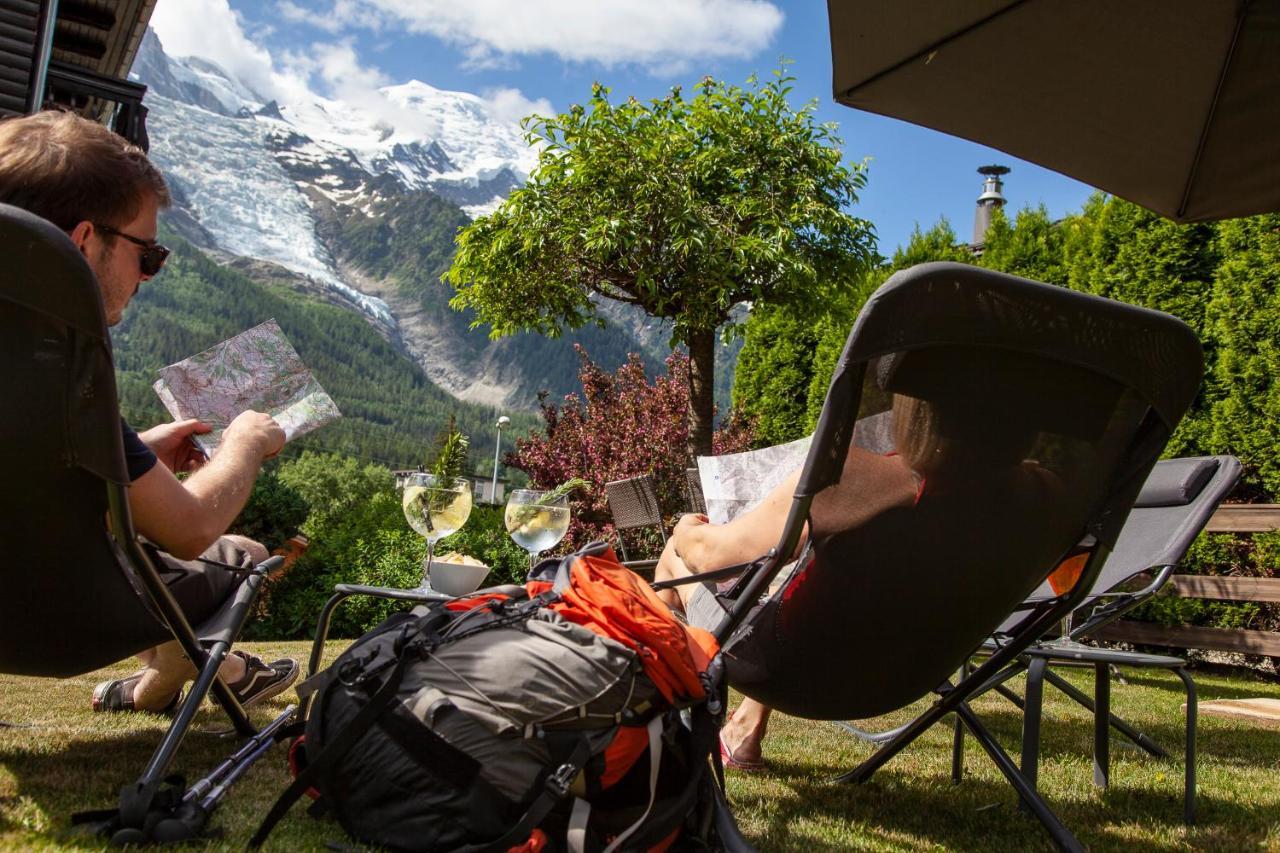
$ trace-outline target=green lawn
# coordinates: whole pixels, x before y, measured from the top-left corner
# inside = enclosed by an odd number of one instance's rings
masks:
[[[763,850],[1050,850],[1039,824],[1018,810],[1015,795],[971,739],[965,781],[958,788],[949,782],[949,727],[938,727],[887,765],[865,786],[833,786],[826,778],[868,756],[870,749],[828,724],[777,716],[767,749],[772,769],[753,776],[731,775],[729,795],[745,834]],[[1091,850],[1280,850],[1280,731],[1217,718],[1201,718],[1199,822],[1188,830],[1181,825],[1182,762],[1153,760],[1113,739],[1112,787],[1107,793],[1092,787],[1089,752],[1093,723],[1085,712],[1047,687],[1040,784],[1051,805]],[[124,666],[68,680],[40,680],[0,676],[0,719],[12,725],[0,726],[0,849],[99,849],[104,842],[73,830],[68,817],[77,810],[112,805],[117,787],[133,779],[164,729],[160,721],[140,715],[100,716],[88,710],[88,696],[97,680],[130,670]],[[1126,673],[1128,685],[1113,688],[1114,709],[1180,756],[1182,710],[1178,681],[1164,673]],[[269,753],[234,790],[212,821],[220,834],[210,845],[216,849],[239,849],[288,779],[282,748]],[[224,726],[217,712],[208,706],[184,746],[175,770],[199,777],[230,750],[230,742],[210,732]],[[276,830],[269,850],[319,849],[343,837],[338,826],[308,818],[300,804]],[[1280,685],[1246,676],[1203,672],[1196,674],[1202,700],[1256,696],[1280,697]],[[993,694],[975,705],[1008,749],[1016,751],[1020,718],[1012,706]],[[254,647],[259,653],[305,655],[305,643]],[[264,722],[285,706],[284,698],[254,712]],[[876,725],[905,721],[907,711]],[[1087,690],[1084,674],[1069,676]]]

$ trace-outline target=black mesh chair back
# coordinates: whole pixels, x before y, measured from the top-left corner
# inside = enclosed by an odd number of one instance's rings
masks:
[[[721,626],[732,684],[743,692],[785,712],[816,719],[867,718],[901,707],[944,684],[1059,562],[1083,548],[1090,554],[1083,577],[1091,585],[1160,449],[1196,394],[1202,370],[1201,350],[1190,328],[1166,315],[965,265],[927,264],[896,274],[866,304],[841,355],[777,551],[727,593],[732,616]],[[858,480],[860,446],[849,451],[855,432],[888,438],[918,482],[917,498],[865,513]],[[794,554],[807,524],[810,538],[796,570],[777,595],[761,597],[788,554]],[[1032,620],[1018,641],[1025,647],[1072,602],[1062,601]],[[879,415],[875,430],[857,430],[857,422]]]
[[[0,599],[0,671],[40,676],[68,676],[96,669],[173,637],[150,607],[135,577],[127,570],[107,527],[108,497],[105,483],[126,484],[114,375],[100,296],[92,273],[68,237],[46,221],[10,206],[0,206],[0,244],[6,251],[0,273],[0,446],[10,485],[0,492],[0,545],[3,549],[5,593]]]
[[[622,531],[646,527],[656,527],[664,543],[666,539],[663,516],[652,476],[643,475],[606,483],[606,496],[615,527],[619,532],[619,540],[625,561],[627,557],[625,544],[621,535]]]

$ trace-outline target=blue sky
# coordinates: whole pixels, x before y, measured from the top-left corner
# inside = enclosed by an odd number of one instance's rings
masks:
[[[533,109],[561,111],[587,97],[593,80],[612,87],[615,98],[661,96],[673,85],[689,85],[709,74],[741,85],[752,72],[766,77],[786,56],[794,83],[795,104],[817,99],[819,120],[837,122],[848,161],[869,160],[869,180],[854,213],[875,223],[883,255],[906,240],[915,224],[927,227],[945,215],[963,240],[970,236],[974,202],[981,189],[980,164],[1001,163],[1013,167],[1004,187],[1011,209],[1043,203],[1055,218],[1078,210],[1091,191],[1088,186],[988,148],[911,125],[838,106],[831,99],[830,47],[825,3],[815,0],[460,0],[159,0],[153,22],[167,50],[178,55],[202,55],[252,80],[255,75],[289,75],[325,96],[351,98],[382,85],[420,80],[438,88],[473,92],[491,101],[495,112],[515,119]]]

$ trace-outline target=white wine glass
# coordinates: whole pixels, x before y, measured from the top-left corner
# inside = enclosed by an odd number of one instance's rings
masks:
[[[567,495],[552,496],[550,492],[521,489],[512,492],[508,499],[504,519],[506,528],[513,541],[530,554],[530,569],[534,567],[538,553],[553,547],[563,539],[569,526],[570,512]]]
[[[429,573],[435,544],[438,540],[454,533],[466,523],[472,508],[472,491],[469,481],[461,478],[439,478],[429,473],[412,473],[407,475],[403,484],[402,508],[409,525],[427,540],[427,553],[423,565],[423,580],[417,591],[431,592]]]

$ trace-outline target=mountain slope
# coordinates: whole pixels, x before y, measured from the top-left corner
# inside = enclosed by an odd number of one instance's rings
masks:
[[[113,335],[122,409],[126,417],[141,428],[167,418],[151,386],[160,367],[186,357],[274,316],[301,356],[338,405],[344,418],[290,444],[290,453],[303,448],[337,451],[398,468],[424,463],[435,434],[455,415],[459,429],[471,436],[474,460],[492,459],[496,409],[464,403],[441,390],[372,327],[351,311],[307,298],[284,284],[288,275],[277,270],[279,284],[263,286],[218,263],[173,234],[162,235],[174,252],[160,277],[143,285]],[[516,413],[513,434],[525,433],[536,424],[535,416]]]
[[[490,207],[523,181],[533,157],[515,129],[488,118],[479,99],[466,93],[444,92],[416,82],[383,90],[416,121],[438,129],[436,139],[420,139],[348,106],[315,97],[284,104],[267,100],[206,61],[168,58],[155,35],[148,32],[133,71],[147,85],[152,156],[170,180],[176,203],[165,219],[174,230],[205,250],[279,265],[310,280],[312,292],[329,302],[362,313],[390,342],[414,359],[430,379],[458,398],[508,408],[533,409],[541,389],[558,396],[576,388],[577,357],[571,345],[580,342],[599,363],[613,368],[632,351],[643,353],[650,369],[657,369],[666,350],[666,332],[642,316],[606,307],[605,314],[618,321],[607,332],[593,327],[553,340],[530,334],[490,342],[486,329],[469,330],[470,319],[446,307],[451,291],[438,281],[451,259],[454,235],[470,218],[457,204],[482,203],[471,212]],[[271,281],[270,266],[237,263],[246,275]]]

